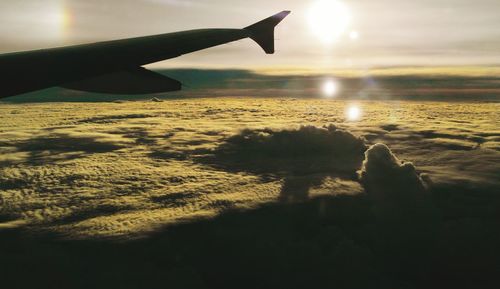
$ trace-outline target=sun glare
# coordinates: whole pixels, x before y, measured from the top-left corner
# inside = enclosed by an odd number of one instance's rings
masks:
[[[328,97],[333,97],[337,95],[339,91],[339,83],[333,80],[327,80],[327,81],[323,83],[323,88],[322,86],[323,94]]]
[[[344,3],[334,0],[320,0],[312,6],[309,12],[308,18],[310,26],[314,34],[319,37],[322,42],[329,44],[338,39],[347,29],[350,23],[351,18],[349,9]]]
[[[356,31],[351,31],[349,35],[349,37],[351,40],[355,40],[359,39],[359,33]]]
[[[356,105],[352,105],[348,107],[346,112],[346,116],[349,121],[356,121],[360,119],[361,117],[361,109]]]

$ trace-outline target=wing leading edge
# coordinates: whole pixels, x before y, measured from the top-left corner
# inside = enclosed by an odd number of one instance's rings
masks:
[[[274,29],[291,11],[284,11],[242,29],[201,29],[143,37],[51,49],[5,54],[0,56],[0,98],[21,94],[54,86],[58,86],[85,91],[118,94],[135,94],[156,93],[180,90],[182,85],[177,81],[144,69],[140,66],[159,61],[173,58],[186,54],[246,38],[251,38],[261,46],[267,54],[274,54]]]

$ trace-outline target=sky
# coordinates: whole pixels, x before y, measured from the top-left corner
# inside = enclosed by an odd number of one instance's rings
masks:
[[[85,1],[65,0],[18,0],[0,2],[0,52],[3,53],[163,33],[200,28],[238,28],[246,26],[283,10],[292,10],[292,14],[276,29],[277,53],[271,56],[266,55],[249,39],[202,51],[153,65],[166,68],[183,67],[207,68],[294,69],[316,70],[341,69],[371,69],[384,67],[491,66],[500,64],[500,0],[421,0],[417,1],[397,0],[370,1],[366,0],[286,0],[272,1],[256,0],[252,1],[228,0],[109,0],[105,1],[89,0]]]

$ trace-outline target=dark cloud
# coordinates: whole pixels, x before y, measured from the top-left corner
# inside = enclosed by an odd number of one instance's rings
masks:
[[[438,224],[438,214],[435,206],[420,175],[412,163],[400,161],[385,144],[375,144],[366,151],[362,168],[359,173],[361,182],[372,202],[372,208],[381,229],[381,237],[392,239],[384,244],[386,250],[400,251],[401,256],[411,257],[417,262],[428,262],[429,257],[429,244],[433,244],[436,240],[436,235]],[[407,249],[414,252],[408,253]],[[417,257],[415,252],[419,252]]]
[[[298,129],[282,130],[263,129],[259,130],[245,130],[238,134],[227,139],[225,143],[213,151],[213,157],[208,159],[215,165],[235,170],[282,175],[333,172],[351,174],[356,171],[363,158],[363,154],[366,149],[363,139],[357,137],[346,131],[340,129],[333,125],[323,127],[303,126]]]
[[[385,200],[389,200],[403,195],[408,196],[422,193],[425,189],[423,182],[412,163],[400,161],[385,144],[375,144],[368,149],[365,154],[365,159],[360,173],[360,180],[368,194],[373,196],[378,199]]]

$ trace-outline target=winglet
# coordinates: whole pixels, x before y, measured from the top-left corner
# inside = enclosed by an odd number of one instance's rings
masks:
[[[291,13],[291,11],[283,11],[263,20],[252,25],[244,28],[246,30],[250,32],[250,38],[259,44],[264,50],[268,54],[272,54],[275,52],[274,37],[274,30],[275,26],[279,24],[283,19]]]

